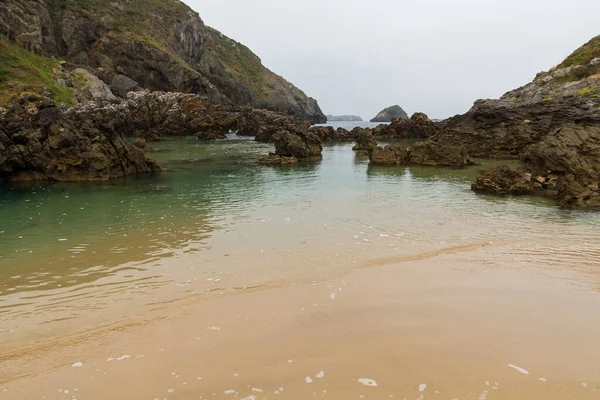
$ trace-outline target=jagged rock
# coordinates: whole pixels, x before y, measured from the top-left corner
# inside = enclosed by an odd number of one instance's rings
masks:
[[[356,144],[353,148],[354,151],[362,151],[371,152],[378,146],[378,142],[375,138],[370,130],[363,129],[362,131],[357,131],[356,136]]]
[[[210,140],[224,138],[226,134],[237,128],[238,114],[224,109],[220,106],[212,104],[207,98],[194,94],[139,91],[128,93],[127,100],[119,104],[104,104],[90,103],[79,106],[77,109],[87,113],[97,124],[105,129],[121,133],[128,136],[141,137],[149,141],[161,140],[166,136],[195,136],[203,140]]]
[[[113,94],[108,86],[100,79],[84,69],[78,68],[71,72],[72,84],[76,91],[78,100],[79,102],[93,101],[117,103],[119,102],[118,98]]]
[[[408,119],[408,116],[404,110],[398,105],[394,105],[383,110],[379,112],[375,118],[371,119],[371,122],[392,122],[393,118],[404,119]]]
[[[55,106],[51,100],[35,95],[25,95],[16,99],[13,104],[0,121],[0,180],[18,181],[33,180],[74,181],[102,181],[139,173],[150,173],[162,171],[160,167],[155,161],[147,159],[143,150],[131,143],[126,142],[122,135],[101,129],[89,115],[79,110],[72,109],[67,111]]]
[[[340,141],[355,141],[355,136],[351,132],[341,127],[336,129],[331,126],[317,126],[309,128],[309,131],[313,133],[320,138],[321,142]]]
[[[298,133],[291,133],[284,130],[277,133],[274,137],[276,150],[275,154],[280,156],[287,157],[305,158],[314,157],[320,157],[323,149],[319,138],[314,134],[310,132]]]
[[[294,133],[300,133],[305,132],[310,125],[309,121],[302,121],[292,116],[285,115],[270,111],[246,108],[239,113],[237,128],[237,134],[243,136],[254,136],[256,141],[273,141],[275,134],[282,130]]]
[[[473,165],[474,163],[469,157],[464,146],[452,146],[428,140],[424,142],[420,142],[413,145],[410,150],[410,165],[436,166],[463,167]]]
[[[389,125],[380,125],[374,129],[374,135],[379,138],[399,138],[403,139],[410,138],[414,138],[418,139],[425,138],[429,138],[433,136],[437,133],[438,129],[435,123],[430,120],[426,114],[422,113],[416,113],[409,119],[402,119],[394,118]]]
[[[411,147],[406,147],[400,144],[394,144],[383,147],[375,147],[370,154],[370,162],[374,165],[409,165],[432,166],[463,167],[475,164],[469,158],[464,147],[456,146],[449,146],[431,141],[417,143]]]
[[[299,160],[295,157],[290,157],[280,156],[271,152],[267,157],[261,158],[258,162],[259,164],[268,165],[287,165],[296,164]]]

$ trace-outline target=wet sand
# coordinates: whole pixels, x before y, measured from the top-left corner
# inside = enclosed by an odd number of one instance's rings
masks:
[[[460,251],[440,252],[404,260],[383,258],[344,276],[290,287],[268,287],[235,294],[214,292],[211,299],[195,297],[170,303],[134,319],[26,347],[13,348],[0,353],[0,399],[275,399],[325,398],[330,399],[599,399],[600,395],[600,298],[598,291],[598,266],[547,268],[542,263],[528,264],[523,257],[508,258],[514,249],[498,246],[472,247]]]

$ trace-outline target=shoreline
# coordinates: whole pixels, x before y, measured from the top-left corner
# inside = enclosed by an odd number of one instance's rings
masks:
[[[600,355],[588,352],[600,331],[600,318],[590,318],[590,310],[600,310],[598,294],[573,288],[563,271],[551,274],[538,268],[515,269],[484,267],[479,262],[493,259],[494,253],[507,252],[497,247],[468,249],[465,253],[441,253],[430,258],[388,263],[351,272],[345,276],[312,283],[227,295],[201,302],[196,298],[172,304],[126,324],[113,325],[51,343],[18,350],[9,358],[3,352],[1,366],[10,380],[0,386],[8,391],[0,394],[30,398],[55,394],[65,399],[64,390],[83,398],[180,398],[199,397],[229,398],[225,391],[234,390],[240,397],[272,398],[280,387],[284,387],[283,398],[303,398],[314,393],[330,396],[380,398],[390,394],[398,397],[440,394],[469,399],[487,393],[499,399],[511,399],[515,390],[524,395],[544,394],[546,399],[572,398],[591,399],[597,394],[600,378],[592,367],[600,361]],[[355,381],[361,378],[375,379],[379,386],[370,389]],[[528,370],[527,376],[507,364]],[[417,391],[420,384],[430,387],[423,393]],[[579,304],[586,304],[587,310],[575,311]],[[315,377],[324,369],[325,378]],[[304,377],[310,376],[313,383],[306,383]],[[252,386],[264,392],[251,392]],[[551,309],[552,319],[545,315]],[[71,367],[81,361],[82,367]]]

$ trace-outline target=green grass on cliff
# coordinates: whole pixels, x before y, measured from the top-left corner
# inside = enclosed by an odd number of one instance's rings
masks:
[[[74,96],[71,90],[64,86],[58,84],[52,70],[59,67],[58,62],[54,59],[38,56],[15,45],[0,40],[0,106],[4,107],[9,106],[14,96],[23,93],[39,93],[42,88],[44,88],[51,92],[54,100],[57,104],[64,103],[69,106],[74,104]]]
[[[600,66],[590,66],[589,64],[592,59],[600,57],[600,36],[596,36],[587,43],[580,47],[553,70],[564,68],[579,66],[568,75],[559,80],[566,82],[584,79],[595,75],[600,74]]]
[[[575,65],[588,65],[590,61],[596,58],[600,58],[600,36],[596,36],[587,43],[578,49],[574,52],[557,67],[559,68],[563,68]]]
[[[251,50],[242,44],[231,39],[212,28],[206,27],[208,33],[205,46],[215,52],[217,57],[225,67],[229,73],[239,79],[247,78],[250,84],[257,94],[260,95],[264,89],[266,70],[259,57],[254,54]]]

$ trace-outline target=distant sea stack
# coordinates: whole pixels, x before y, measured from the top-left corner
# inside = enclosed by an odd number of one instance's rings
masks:
[[[369,122],[392,122],[392,119],[396,118],[408,120],[409,118],[406,112],[398,105],[394,105],[387,108],[378,113],[376,117]]]
[[[360,116],[352,115],[326,115],[327,119],[328,122],[335,121],[353,121],[362,122],[363,120]]]
[[[109,86],[112,95],[125,99],[128,92],[143,89],[155,91],[192,93],[207,96],[213,103],[230,107],[242,107],[249,106],[295,116],[316,123],[325,123],[326,119],[317,102],[286,80],[263,66],[260,58],[244,45],[205,25],[199,15],[181,1],[135,0],[44,1],[34,0],[1,0],[0,5],[0,107],[8,107],[12,98],[24,93],[38,93],[43,90],[48,91],[57,105],[63,103],[70,107],[80,101],[72,89],[78,82],[66,74],[78,68],[91,74]]]

